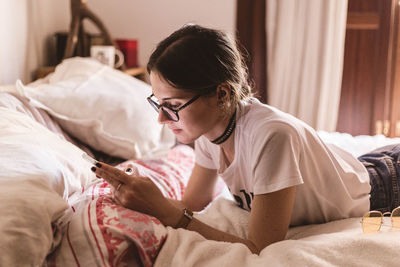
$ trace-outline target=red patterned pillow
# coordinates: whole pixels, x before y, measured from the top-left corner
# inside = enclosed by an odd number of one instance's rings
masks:
[[[166,229],[156,218],[116,205],[112,198],[109,185],[100,179],[89,187],[84,189],[82,193],[73,195],[69,200],[70,208],[69,214],[64,217],[64,221],[68,221],[64,226],[65,232],[60,245],[48,258],[48,266],[67,266],[71,265],[82,266],[119,266],[138,265],[151,266],[166,237]],[[124,169],[128,166],[135,166],[141,175],[147,175],[158,186],[165,196],[177,199],[181,199],[194,164],[194,154],[192,148],[182,145],[174,148],[165,158],[150,160],[137,160],[125,162],[116,167]]]

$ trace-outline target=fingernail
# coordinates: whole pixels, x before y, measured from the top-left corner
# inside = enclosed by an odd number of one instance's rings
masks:
[[[95,167],[91,167],[91,171],[94,172],[96,171],[96,168]]]
[[[99,168],[101,168],[103,166],[99,163],[94,164]]]

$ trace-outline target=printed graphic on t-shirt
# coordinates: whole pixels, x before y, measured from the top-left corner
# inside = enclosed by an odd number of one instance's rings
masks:
[[[254,193],[252,192],[249,193],[247,192],[243,189],[241,189],[238,194],[232,194],[239,207],[246,210],[250,211],[251,209],[251,203],[254,198]]]

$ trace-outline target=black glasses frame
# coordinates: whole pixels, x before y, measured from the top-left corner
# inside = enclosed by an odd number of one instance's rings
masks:
[[[179,121],[179,116],[178,112],[185,108],[192,103],[198,99],[202,94],[197,95],[192,98],[187,102],[177,109],[173,109],[169,107],[159,104],[152,99],[151,99],[154,95],[155,94],[151,94],[148,98],[147,96],[147,100],[150,104],[155,110],[158,114],[160,109],[164,112],[162,113],[167,116],[167,118],[175,122]],[[175,114],[176,118],[171,117],[167,110],[171,111]]]

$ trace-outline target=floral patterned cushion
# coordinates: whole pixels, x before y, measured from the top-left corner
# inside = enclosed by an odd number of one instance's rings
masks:
[[[61,243],[49,257],[47,262],[49,266],[134,266],[138,265],[151,266],[166,237],[166,228],[154,217],[119,206],[113,200],[109,184],[100,178],[80,193],[69,197],[70,212],[65,217],[63,228],[65,233],[62,238]],[[166,157],[158,159],[146,160],[134,160],[126,161],[116,167],[124,169],[128,166],[135,166],[140,174],[151,178],[154,183],[158,186],[165,196],[176,199],[181,199],[194,165],[194,155],[192,147],[181,145],[172,149]]]

